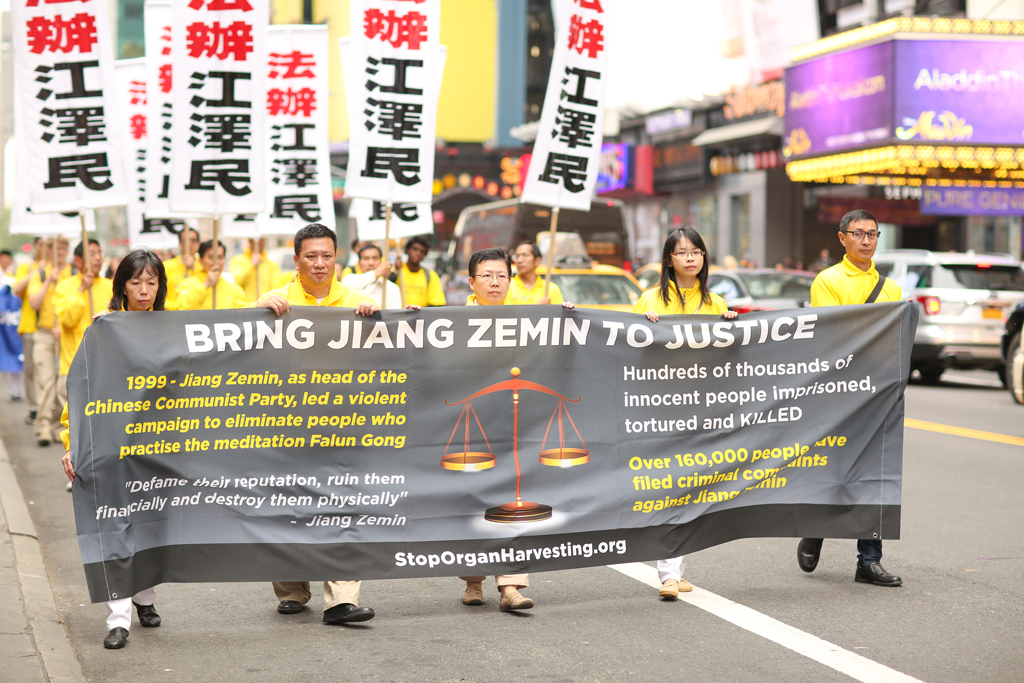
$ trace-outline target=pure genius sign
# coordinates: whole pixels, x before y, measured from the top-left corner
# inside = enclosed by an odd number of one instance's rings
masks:
[[[113,313],[94,322],[72,366],[69,381],[75,507],[80,545],[93,601],[114,599],[162,582],[366,579],[541,571],[674,556],[745,536],[899,537],[903,398],[917,308],[907,303],[745,314],[732,322],[709,316],[665,316],[655,324],[638,315],[553,307],[448,308],[391,312],[361,319],[350,310],[297,307],[280,318],[265,309],[161,313]]]

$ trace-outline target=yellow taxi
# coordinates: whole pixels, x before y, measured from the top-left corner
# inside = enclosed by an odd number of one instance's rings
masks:
[[[643,293],[635,278],[626,271],[614,266],[583,262],[577,266],[564,263],[552,270],[552,282],[560,288],[564,299],[579,307],[630,312]],[[538,278],[542,279],[546,278],[547,269],[544,265],[537,267]]]

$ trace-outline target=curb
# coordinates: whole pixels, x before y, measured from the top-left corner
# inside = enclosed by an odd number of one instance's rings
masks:
[[[23,601],[23,612],[28,624],[28,629],[40,659],[42,673],[50,683],[64,682],[86,683],[87,679],[73,650],[56,606],[50,581],[44,565],[36,530],[3,442],[0,437],[0,501],[7,524],[6,532],[9,536],[14,553],[17,577]]]

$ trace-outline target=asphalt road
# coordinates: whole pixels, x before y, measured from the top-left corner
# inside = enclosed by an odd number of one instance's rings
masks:
[[[37,448],[18,404],[4,404],[0,421],[5,442],[38,529],[57,604],[64,614],[71,642],[90,681],[466,681],[503,683],[513,679],[533,681],[854,681],[829,663],[846,657],[859,680],[880,682],[919,680],[934,683],[1024,681],[1024,493],[1017,479],[1024,473],[1024,446],[910,428],[906,430],[901,541],[886,542],[883,566],[904,578],[903,588],[883,588],[854,583],[855,540],[827,540],[817,572],[805,575],[795,564],[796,539],[748,539],[689,555],[685,576],[698,587],[823,640],[843,650],[820,659],[798,646],[777,644],[771,634],[784,628],[770,625],[767,636],[739,617],[737,625],[691,603],[658,601],[656,589],[607,567],[533,575],[528,595],[538,602],[530,613],[508,614],[497,611],[497,591],[487,584],[485,607],[461,606],[462,583],[455,578],[364,582],[362,604],[376,608],[377,619],[357,627],[330,627],[320,623],[322,599],[316,588],[310,609],[296,616],[279,616],[270,584],[197,584],[160,586],[156,603],[164,624],[156,630],[133,626],[127,649],[104,651],[106,607],[89,603],[58,446]],[[1024,438],[1024,406],[1015,405],[991,373],[947,373],[941,386],[908,388],[907,418]]]

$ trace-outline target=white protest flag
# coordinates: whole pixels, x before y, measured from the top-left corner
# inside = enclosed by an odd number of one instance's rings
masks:
[[[397,239],[432,233],[434,228],[431,205],[424,204],[400,203],[393,205],[390,238]],[[358,238],[363,241],[383,240],[385,236],[386,208],[384,202],[358,198],[352,200],[348,214],[356,219]]]
[[[319,223],[334,230],[336,223],[331,183],[330,156],[328,145],[328,74],[329,40],[328,27],[324,25],[272,26],[269,31],[269,52],[266,108],[268,129],[266,140],[267,178],[267,208],[256,218],[263,235],[293,234],[307,223]]]
[[[548,206],[588,211],[594,194],[603,136],[605,83],[606,79],[605,14],[601,3],[610,0],[557,0],[562,6],[558,15],[568,18],[557,25],[557,36],[540,125],[521,198],[525,202]]]
[[[437,87],[443,71],[439,41],[440,27],[440,0],[423,0],[413,3],[396,3],[392,0],[351,0],[351,48],[342,55],[350,122],[350,143],[345,195],[382,201],[426,204],[432,201],[436,125]]]
[[[118,134],[112,130],[115,109],[113,61],[107,3],[87,0],[11,0],[14,62],[14,89],[20,93],[21,107],[15,118],[15,136],[25,145],[18,174],[27,176],[25,203],[33,213],[75,211],[80,209],[122,205],[127,201],[123,162],[120,155]]]
[[[171,172],[169,195],[171,211],[215,215],[257,213],[266,209],[264,152],[267,42],[270,0],[178,0],[172,4],[171,52],[174,83],[173,89]]]

